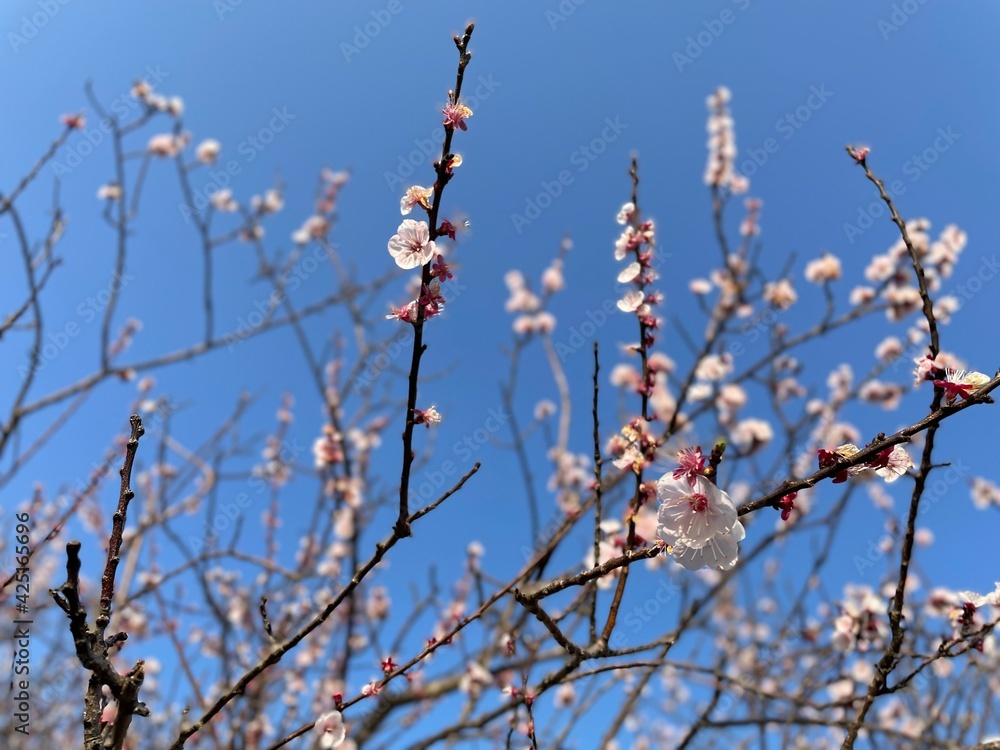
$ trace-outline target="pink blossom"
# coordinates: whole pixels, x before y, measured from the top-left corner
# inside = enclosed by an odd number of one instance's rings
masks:
[[[442,421],[442,417],[433,405],[432,406],[425,410],[414,409],[414,424],[423,424],[427,427],[438,424]]]
[[[945,379],[937,379],[933,381],[934,385],[945,390],[947,404],[953,404],[958,398],[966,399],[974,392],[988,383],[991,379],[983,373],[972,371],[968,372],[952,368],[948,368]]]
[[[684,478],[693,489],[697,483],[698,477],[702,475],[706,459],[702,454],[700,446],[692,448],[683,449],[677,453],[676,460],[678,461],[679,467],[673,471],[673,478],[678,480]]]
[[[81,130],[85,127],[86,121],[85,115],[82,113],[71,115],[62,115],[60,119],[62,123],[72,130]]]
[[[460,103],[450,103],[441,111],[445,116],[444,123],[445,127],[453,129],[456,127],[464,131],[468,130],[465,120],[472,116],[474,112],[465,105]]]

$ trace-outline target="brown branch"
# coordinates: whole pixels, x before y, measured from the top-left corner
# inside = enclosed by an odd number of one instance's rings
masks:
[[[424,306],[417,301],[417,318],[414,324],[414,339],[408,379],[408,392],[404,430],[402,439],[403,451],[399,498],[399,510],[394,532],[401,538],[410,536],[409,517],[409,478],[414,456],[412,445],[420,363],[427,346],[423,342]],[[448,164],[454,128],[450,123],[446,123],[441,160],[435,164],[437,179],[434,186],[433,201],[428,218],[430,240],[434,241],[438,237],[437,222],[443,192],[452,175]],[[471,59],[471,54],[467,50],[475,24],[469,24],[462,37],[454,37],[459,56],[456,86],[450,97],[450,104],[459,104],[465,69]],[[432,279],[430,261],[422,267],[422,288],[429,285]]]
[[[860,153],[848,146],[847,151],[864,170],[867,178],[877,187],[881,198],[889,209],[893,223],[895,223],[907,248],[918,284],[922,303],[922,311],[927,322],[930,336],[930,350],[932,359],[936,357],[940,351],[939,344],[939,334],[933,310],[933,305],[926,282],[924,271],[916,250],[909,236],[906,224],[900,216],[891,198],[885,190],[883,181],[875,176],[868,165],[865,155],[856,156]]]
[[[126,447],[126,456],[121,473],[121,487],[110,540],[107,561],[102,581],[100,612],[93,628],[88,626],[86,610],[80,600],[79,581],[81,543],[75,540],[67,544],[67,581],[57,590],[50,590],[50,594],[68,616],[76,654],[84,668],[90,672],[83,715],[85,750],[122,750],[133,713],[148,717],[149,709],[137,699],[144,677],[144,666],[141,660],[125,675],[119,674],[112,664],[109,655],[110,649],[128,636],[124,632],[108,638],[104,637],[111,618],[111,605],[114,593],[114,575],[118,564],[128,505],[134,495],[130,487],[131,472],[139,439],[143,433],[142,420],[134,414],[130,419],[131,434]],[[105,727],[102,718],[104,700],[102,690],[106,685],[118,704],[109,745],[103,737]]]

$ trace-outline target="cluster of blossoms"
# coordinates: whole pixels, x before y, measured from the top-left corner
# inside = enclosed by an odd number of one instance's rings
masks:
[[[741,385],[734,383],[720,384],[733,373],[733,355],[726,352],[721,354],[710,354],[702,358],[695,370],[695,380],[688,392],[688,399],[694,403],[714,397],[720,424],[728,428],[731,441],[745,456],[753,453],[771,442],[774,436],[773,429],[767,421],[757,418],[745,418],[737,421],[738,411],[745,406],[749,399],[747,392]]]
[[[760,234],[761,228],[759,223],[760,219],[760,212],[764,202],[758,198],[746,198],[744,204],[747,212],[740,226],[740,234],[744,237],[752,237]]]
[[[238,234],[244,242],[264,237],[264,228],[258,221],[263,216],[277,213],[284,208],[284,200],[280,188],[270,188],[261,195],[252,196],[250,204],[253,213],[247,217],[247,226]],[[146,117],[161,112],[177,118],[183,113],[184,105],[180,97],[168,97],[154,93],[151,84],[141,81],[133,86],[131,96],[144,105]],[[192,143],[192,133],[175,131],[155,134],[148,140],[144,154],[146,158],[152,157],[163,159],[179,157]],[[217,163],[223,147],[216,138],[204,138],[195,148],[195,159],[183,168],[190,171],[200,166],[209,166]],[[207,195],[207,207],[221,213],[237,213],[241,207],[230,188],[222,187]],[[310,240],[324,238],[329,227],[329,218],[312,217],[292,237],[299,244],[304,244]],[[345,173],[336,174],[324,169],[324,178],[327,182],[327,197],[320,203],[327,202],[332,206],[326,213],[332,213],[333,196],[347,178]],[[98,187],[97,198],[104,201],[119,201],[123,196],[122,185],[113,180]],[[70,128],[82,128],[85,122],[82,115],[64,116],[63,120]],[[196,192],[193,208],[202,209],[203,196]]]
[[[728,494],[717,487],[705,474],[705,459],[699,447],[679,452],[678,457],[679,468],[660,478],[655,488],[659,503],[656,536],[666,544],[671,555],[684,569],[695,570],[705,567],[727,570],[735,567],[738,557],[738,544],[745,536],[745,529],[738,519],[736,507]]]
[[[853,465],[847,465],[853,457],[859,453],[859,449],[852,443],[846,443],[830,451],[823,449],[817,451],[819,467],[841,466],[834,476],[833,483],[844,483],[848,478],[868,470],[872,470],[887,482],[893,482],[913,467],[913,462],[904,447],[898,444],[884,448],[868,461]]]
[[[669,376],[675,369],[676,365],[668,356],[660,352],[648,354],[647,363],[651,385],[650,405],[656,418],[668,423],[673,417],[676,410],[676,401],[670,391],[668,380]],[[608,380],[614,387],[625,388],[634,393],[641,394],[647,389],[646,381],[636,367],[627,363],[620,363],[613,368]],[[678,417],[678,424],[683,425],[686,419],[682,415]]]
[[[184,101],[178,96],[168,97],[155,93],[151,84],[146,81],[140,80],[133,85],[130,94],[136,100],[142,102],[149,111],[164,112],[176,118],[184,112]]]
[[[898,321],[910,314],[921,309],[922,303],[919,290],[913,283],[912,263],[905,242],[899,238],[886,253],[874,255],[865,270],[865,278],[873,287],[857,287],[851,292],[854,303],[869,301],[879,294],[888,305],[887,314],[890,321]],[[920,218],[906,223],[907,233],[922,267],[928,291],[932,293],[940,289],[942,280],[951,277],[954,266],[967,243],[967,234],[954,225],[947,225],[934,242],[929,235],[930,221]],[[934,307],[935,317],[945,324],[962,303],[953,295],[945,295],[936,300]],[[916,324],[921,331],[927,333],[927,321],[922,319]]]
[[[616,304],[625,313],[635,312],[641,323],[644,337],[643,347],[651,347],[655,340],[654,332],[660,322],[652,313],[652,307],[662,300],[659,294],[648,289],[651,283],[658,278],[658,273],[652,266],[655,231],[654,223],[650,220],[638,222],[636,205],[630,202],[623,205],[617,216],[617,222],[626,227],[615,243],[615,259],[621,261],[630,256],[635,257],[617,277],[618,283],[632,286]],[[645,394],[652,390],[652,382],[643,383]]]
[[[513,323],[513,330],[515,334],[523,335],[540,334],[549,334],[554,330],[556,323],[554,315],[544,309],[544,300],[532,291],[521,271],[515,269],[507,272],[504,279],[510,295],[505,304],[505,308],[509,313],[518,314]],[[561,283],[561,267],[557,271]]]
[[[321,242],[325,241],[331,227],[340,190],[347,182],[350,176],[346,171],[334,172],[328,169],[324,169],[320,176],[321,183],[320,196],[317,200],[314,213],[305,220],[298,230],[293,233],[292,240],[298,245],[305,245],[314,240]]]
[[[139,81],[132,87],[131,96],[144,105],[147,115],[162,112],[174,117],[179,117],[184,111],[183,101],[179,96],[168,97],[154,93],[151,85],[143,81]],[[147,142],[146,155],[163,158],[174,157],[183,151],[191,142],[191,133],[163,133],[152,136]],[[214,163],[221,146],[214,140],[208,139],[197,148],[197,159],[203,163]],[[97,195],[100,200],[117,200],[121,198],[122,188],[117,182],[113,181],[98,188]],[[62,123],[72,130],[81,130],[85,127],[86,119],[83,113],[61,116]]]
[[[441,288],[442,282],[454,278],[450,267],[441,254],[437,255],[430,269],[431,281],[425,284],[421,278],[417,280],[420,289],[414,289],[415,298],[402,307],[392,306],[387,318],[415,324],[418,320],[421,308],[423,312],[423,320],[429,320],[442,312],[445,302]],[[401,235],[395,235],[392,240],[397,240]],[[426,232],[426,224],[420,223]],[[411,225],[417,223],[410,220]],[[435,243],[429,242],[432,247]]]
[[[314,441],[312,448],[315,469],[327,476],[327,485],[324,490],[328,497],[341,497],[350,508],[356,509],[361,506],[364,488],[363,479],[356,474],[349,476],[329,470],[334,469],[345,462],[345,451],[350,451],[352,462],[364,466],[370,461],[371,453],[381,445],[381,433],[388,423],[388,418],[378,417],[364,425],[348,429],[345,434],[338,433],[330,424],[324,426],[321,436]],[[440,417],[432,406],[427,412],[416,412],[426,416],[420,421],[427,424],[436,424]],[[284,456],[281,460],[287,463],[293,457]]]
[[[957,592],[948,597],[947,604],[951,604],[946,613],[953,628],[953,638],[957,639],[966,637],[982,630],[987,621],[995,622],[1000,611],[1000,582],[997,582],[995,590],[984,596],[970,591]],[[994,608],[994,617],[986,619],[983,615],[983,609],[986,605]],[[983,650],[983,640],[979,639],[973,646],[978,650]]]
[[[562,240],[558,254],[543,272],[540,279],[541,295],[535,293],[530,287],[521,271],[514,269],[506,273],[504,279],[510,295],[505,304],[506,311],[517,315],[513,323],[513,332],[519,335],[550,334],[556,326],[556,317],[545,309],[550,296],[565,289],[565,280],[563,272],[564,258],[573,247],[571,239],[567,237]]]
[[[549,452],[549,457],[554,466],[554,470],[548,481],[547,488],[554,493],[557,507],[567,514],[574,514],[579,511],[581,494],[593,488],[592,460],[584,454],[576,454],[553,447]]]
[[[146,110],[147,114],[162,112],[173,117],[179,117],[184,111],[183,100],[178,96],[168,97],[154,92],[153,88],[147,81],[137,81],[130,90],[132,98],[142,103]],[[163,158],[176,156],[189,145],[191,137],[189,133],[164,133],[152,136],[147,145],[147,151],[149,155]]]
[[[619,435],[612,437],[607,446],[608,452],[616,457],[613,462],[618,469],[628,469],[638,475],[653,462],[659,443],[659,437],[648,421],[640,417],[636,417],[623,427]]]
[[[278,430],[266,438],[266,444],[261,456],[263,461],[254,467],[252,474],[266,482],[272,489],[277,489],[283,486],[291,479],[295,456],[293,451],[287,451],[285,438],[287,431],[293,420],[292,408],[294,404],[294,400],[290,394],[285,394],[277,415],[279,426]]]
[[[425,283],[426,275],[422,272],[419,291],[415,294],[416,298],[403,307],[393,307],[386,317],[414,324],[419,320],[427,320],[440,313],[445,303],[440,284],[454,277],[435,240],[446,236],[455,241],[457,229],[450,221],[444,220],[433,230],[426,221],[404,219],[388,242],[388,251],[398,267],[405,270],[429,268],[430,281]],[[432,203],[436,190],[440,196],[440,188],[453,174],[453,170],[462,164],[462,156],[450,153],[435,165],[439,175],[439,182],[433,187],[414,185],[407,189],[400,201],[400,213],[406,217],[417,207],[423,209],[430,218],[435,215],[436,207]],[[456,129],[467,130],[465,120],[473,114],[467,106],[459,102],[451,102],[441,111],[445,115],[444,126],[451,134]],[[449,98],[455,99],[452,92]]]
[[[981,372],[961,370],[949,367],[945,369],[944,377],[934,377],[930,378],[935,386],[945,389],[945,400],[948,405],[954,404],[958,399],[966,399],[975,391],[987,384],[991,379]]]
[[[848,584],[845,588],[845,600],[839,604],[840,614],[834,621],[834,632],[831,638],[831,645],[840,652],[863,651],[880,648],[890,631],[885,616],[886,604],[870,587]]]
[[[191,135],[187,132],[177,134],[171,133],[156,134],[150,138],[147,145],[147,153],[151,156],[162,158],[166,158],[175,157],[189,145],[191,141]]]
[[[731,97],[730,89],[720,86],[706,101],[710,114],[707,123],[709,155],[704,178],[707,185],[721,189],[727,189],[733,194],[745,193],[749,186],[749,179],[734,172],[734,161],[737,154],[733,124],[727,105]]]

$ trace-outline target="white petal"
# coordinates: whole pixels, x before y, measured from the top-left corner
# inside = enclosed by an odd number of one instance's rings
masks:
[[[633,262],[623,270],[617,277],[617,281],[621,283],[627,283],[632,281],[637,277],[638,277],[641,271],[641,266],[639,262]]]
[[[617,306],[622,312],[633,312],[641,306],[644,300],[644,294],[638,290],[633,290],[626,293],[622,300],[618,301]]]

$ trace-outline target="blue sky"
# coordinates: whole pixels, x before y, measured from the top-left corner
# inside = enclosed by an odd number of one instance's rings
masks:
[[[745,1],[689,3],[508,2],[240,3],[60,3],[8,2],[0,19],[1,95],[9,108],[0,128],[7,149],[0,165],[0,184],[6,192],[59,133],[59,115],[87,108],[83,85],[89,79],[102,102],[123,101],[136,77],[153,76],[159,93],[184,97],[184,124],[196,138],[215,137],[240,168],[230,186],[243,201],[271,186],[280,174],[286,208],[268,224],[267,247],[289,249],[291,234],[309,214],[320,168],[351,169],[332,238],[363,279],[393,267],[384,245],[398,225],[401,187],[433,180],[426,160],[404,177],[399,168],[434,131],[456,66],[451,36],[476,21],[465,91],[481,100],[456,146],[466,160],[445,194],[445,215],[468,215],[473,231],[458,249],[458,280],[467,288],[428,330],[427,366],[448,374],[423,386],[421,403],[436,403],[446,417],[437,437],[437,457],[444,459],[498,407],[511,336],[503,274],[519,267],[534,284],[567,233],[575,242],[566,264],[567,290],[554,300],[557,342],[564,342],[613,291],[615,214],[629,193],[628,156],[639,154],[642,208],[659,222],[660,249],[670,255],[661,282],[667,318],[702,325],[686,285],[718,262],[704,183],[706,96],[719,84],[731,88],[740,169],[751,176],[751,195],[764,199],[762,267],[775,274],[794,253],[793,275],[803,299],[786,320],[793,326],[815,319],[820,303],[804,294],[803,264],[828,249],[844,261],[843,293],[861,281],[866,260],[895,242],[897,231],[883,216],[862,232],[851,231],[874,200],[873,190],[842,149],[848,143],[867,143],[875,173],[902,186],[897,203],[905,218],[928,217],[936,233],[952,222],[968,232],[969,244],[951,282],[960,284],[993,261],[999,228],[991,185],[1000,159],[998,103],[990,88],[1000,75],[1000,59],[993,52],[1000,9],[989,3],[806,3]],[[197,237],[184,220],[172,165],[154,163],[134,237],[120,317],[140,316],[145,327],[129,357],[142,357],[192,341],[201,329]],[[157,372],[158,389],[190,404],[174,424],[180,435],[195,443],[226,416],[241,388],[259,395],[245,434],[269,431],[283,390],[297,394],[295,438],[308,445],[323,423],[292,337],[271,334],[198,362]],[[95,189],[112,175],[111,149],[107,137],[75,166],[82,136],[75,136],[55,160],[70,167],[61,187],[69,228],[59,248],[65,264],[48,289],[49,329],[80,320],[79,305],[108,284],[114,234],[101,220]],[[507,485],[516,468],[512,455],[492,449],[468,493],[419,529],[424,542],[400,548],[393,569],[426,563],[429,549],[444,566],[458,560],[472,537],[486,542],[489,562],[504,572],[503,554],[524,542],[523,516]],[[24,500],[38,478],[53,489],[75,483],[101,455],[87,451],[121,431],[135,387],[106,383],[43,453],[3,493],[4,507]],[[999,561],[990,528],[959,484],[929,518],[938,540],[919,561],[936,583],[961,588],[990,590]],[[944,347],[989,374],[998,367],[1000,296],[988,281],[943,331]],[[944,426],[940,460],[963,460],[973,474],[992,474],[996,412],[980,407]],[[255,261],[237,244],[219,254],[217,332],[235,329],[263,288],[251,285]],[[831,366],[847,358],[859,374],[871,367],[873,347],[890,328],[845,330],[802,356],[820,388]],[[39,378],[36,393],[93,369],[97,326],[86,326]],[[590,348],[565,362],[576,395],[574,451],[589,452]],[[526,357],[519,416],[526,422],[537,399],[556,397],[537,347]],[[925,391],[900,412],[858,411],[855,422],[873,434],[919,419],[930,397]],[[53,173],[47,168],[22,209],[35,237],[45,228]],[[623,315],[600,329],[606,373],[634,332]],[[380,452],[389,478],[399,472],[395,421]],[[5,393],[14,387],[21,349],[0,351]],[[537,218],[528,209],[565,170],[570,176]],[[250,140],[278,114],[285,126],[266,146]],[[670,325],[660,341],[668,354],[684,362],[686,356]],[[318,318],[308,324],[315,342],[329,335],[334,320]],[[880,519],[868,506],[856,515],[877,538]],[[307,518],[286,520],[288,547]],[[385,303],[402,300],[402,279],[390,285]],[[8,300],[19,283],[0,277],[0,296]],[[539,483],[547,476],[541,446],[535,445]],[[324,292],[318,278],[302,285],[305,296]],[[840,573],[853,576],[848,546]],[[603,139],[601,154],[588,149],[593,139]]]

